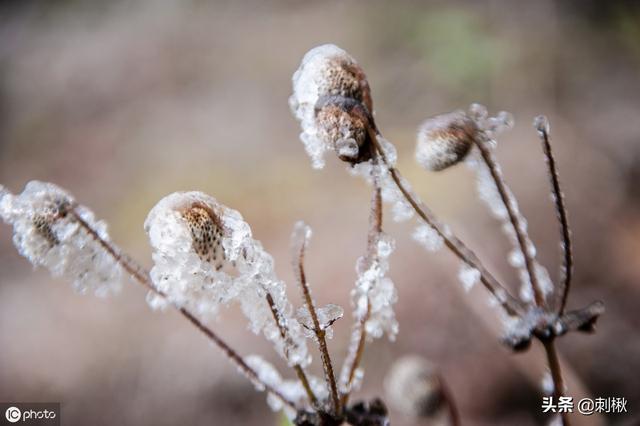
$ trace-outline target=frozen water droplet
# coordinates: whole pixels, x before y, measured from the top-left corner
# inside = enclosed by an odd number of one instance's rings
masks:
[[[534,128],[539,132],[549,134],[550,130],[550,126],[547,117],[543,115],[538,115],[540,116],[535,117],[533,123]]]

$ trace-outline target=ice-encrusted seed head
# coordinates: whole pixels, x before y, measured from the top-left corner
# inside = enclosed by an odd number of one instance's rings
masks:
[[[417,137],[416,156],[418,163],[428,170],[433,171],[443,170],[463,160],[468,153],[478,135],[478,127],[475,121],[462,110],[435,116],[428,119],[420,126]]]
[[[224,265],[245,267],[249,262],[246,258],[254,246],[250,229],[237,211],[225,207],[212,197],[200,192],[175,192],[162,199],[150,212],[145,222],[145,229],[149,236],[153,252],[154,265],[151,271],[151,278],[158,289],[167,295],[170,301],[180,306],[188,305],[202,314],[214,314],[219,304],[229,303],[243,287],[235,277],[221,270]],[[236,263],[242,259],[242,266]]]
[[[371,157],[371,153],[368,136],[368,128],[373,124],[369,114],[362,104],[352,99],[339,96],[332,96],[320,99],[316,108],[316,117],[319,138],[333,150],[341,160],[354,164],[369,160]]]
[[[293,75],[293,88],[294,92],[290,101],[295,114],[298,107],[315,106],[319,99],[325,96],[341,96],[351,98],[361,102],[372,113],[372,101],[368,82],[365,73],[352,56],[342,49],[332,44],[325,44],[314,48],[305,54],[299,67]]]
[[[300,66],[293,76],[293,93],[289,100],[292,112],[303,128],[300,137],[311,159],[314,168],[322,168],[324,164],[324,151],[335,150],[341,159],[354,163],[367,160],[360,158],[362,154],[366,154],[366,150],[356,149],[362,145],[366,136],[362,136],[361,125],[373,125],[372,114],[372,100],[368,82],[362,69],[348,53],[334,45],[326,44],[310,50],[304,57]],[[328,98],[341,98],[339,105],[343,110],[325,111],[318,117]],[[354,114],[362,116],[358,120],[366,118],[363,123],[355,123]],[[348,135],[356,130],[357,135]],[[327,125],[335,130],[326,129]]]
[[[35,266],[44,266],[55,276],[63,276],[73,281],[75,287],[80,293],[92,289],[99,297],[115,292],[121,287],[122,269],[112,254],[107,251],[98,239],[109,242],[105,222],[97,221],[89,209],[76,203],[72,196],[61,188],[50,183],[30,181],[20,195],[14,195],[0,186],[0,218],[12,226],[14,231],[13,240],[17,250]]]

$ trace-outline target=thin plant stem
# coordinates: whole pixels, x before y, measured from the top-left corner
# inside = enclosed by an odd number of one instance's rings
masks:
[[[545,351],[554,386],[553,395],[554,399],[558,401],[560,397],[564,396],[565,387],[557,351],[556,352],[555,342],[553,338],[542,341]],[[563,426],[570,426],[568,415],[568,413],[564,412],[561,415]]]
[[[198,319],[195,315],[185,308],[176,305],[172,303],[171,305],[186,319],[199,330],[223,352],[248,378],[264,387],[267,392],[272,394],[278,398],[285,404],[297,410],[295,403],[290,400],[277,390],[270,385],[261,380],[257,372],[246,363],[243,358],[215,333]],[[73,205],[68,212],[79,225],[126,271],[140,284],[149,290],[160,296],[167,298],[166,294],[154,286],[149,276],[149,273],[132,260],[129,256],[124,255],[116,246],[102,238],[77,212]]]
[[[509,293],[482,264],[477,256],[463,242],[450,232],[441,224],[430,210],[411,190],[408,183],[404,181],[399,172],[389,161],[380,143],[374,130],[370,128],[369,133],[376,149],[380,155],[395,184],[420,218],[435,230],[442,239],[449,250],[461,260],[470,266],[480,272],[480,281],[484,286],[495,298],[508,315],[513,316],[517,316],[524,311],[522,304]]]
[[[367,263],[369,267],[377,259],[376,246],[382,231],[383,215],[383,207],[381,194],[380,179],[378,167],[379,159],[375,151],[372,154],[372,173],[373,187],[369,219],[369,229],[367,241]],[[366,327],[366,323],[370,317],[371,309],[369,297],[367,295],[367,308],[365,313],[359,320],[355,327],[354,333],[357,337],[357,345],[355,353],[352,359],[346,361],[351,361],[348,372],[347,381],[345,385],[347,392],[342,395],[342,403],[345,407],[350,397],[351,388],[355,373],[360,364],[364,351],[367,336]]]
[[[314,407],[318,406],[318,400],[310,386],[308,379],[304,370],[299,364],[295,364],[293,368],[300,381],[304,388],[311,403]],[[277,324],[281,337],[285,343],[285,349],[286,347],[286,343],[288,339],[288,331],[280,320],[281,317],[278,313],[277,307],[275,305],[273,298],[270,293],[266,293],[266,299],[275,322]],[[287,357],[288,359],[288,353],[286,353]]]
[[[341,408],[333,366],[326,342],[326,331],[321,328],[317,314],[306,277],[304,266],[304,259],[306,247],[306,239],[300,246],[300,248],[297,259],[297,267],[296,276],[302,292],[304,300],[312,320],[313,328],[318,344],[325,376],[328,381],[332,404],[333,413],[338,417],[341,412]]]
[[[549,175],[556,212],[560,226],[562,242],[563,261],[561,281],[562,289],[561,298],[558,310],[559,317],[564,313],[566,306],[570,289],[573,273],[573,257],[571,235],[567,212],[562,191],[561,191],[556,163],[552,150],[549,135],[547,129],[543,128],[538,130],[542,144],[544,154],[547,161]]]
[[[502,202],[506,209],[517,239],[518,244],[523,255],[527,272],[529,276],[534,295],[535,302],[538,307],[544,307],[545,302],[544,295],[535,271],[535,260],[529,250],[527,242],[528,239],[519,216],[514,208],[515,203],[498,168],[497,163],[484,139],[475,139],[475,144],[478,148],[485,163],[489,170]]]

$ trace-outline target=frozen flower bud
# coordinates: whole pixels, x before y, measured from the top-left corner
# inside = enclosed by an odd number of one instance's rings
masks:
[[[393,407],[407,415],[417,418],[430,418],[438,414],[447,403],[442,381],[431,363],[421,357],[412,355],[403,357],[395,361],[385,378],[385,390],[388,400]]]
[[[316,122],[318,131],[317,136],[324,144],[334,150],[341,160],[354,164],[369,160],[371,156],[371,145],[368,138],[368,128],[373,125],[372,120],[367,110],[355,99],[338,96],[320,98],[316,108]]]
[[[308,364],[308,355],[302,328],[293,317],[292,308],[286,297],[284,283],[275,276],[273,259],[252,236],[251,229],[238,212],[219,203],[212,197],[200,192],[176,192],[162,199],[150,212],[145,222],[145,229],[148,234],[153,251],[154,266],[151,271],[151,278],[154,284],[174,305],[187,307],[202,316],[214,316],[221,306],[237,301],[249,321],[251,330],[256,333],[262,332],[275,346],[277,351],[292,364]],[[271,308],[271,304],[280,325],[288,330],[288,335],[283,339]]]
[[[240,259],[246,260],[251,248],[251,232],[239,213],[220,204],[214,198],[199,192],[178,192],[163,198],[149,213],[144,225],[154,251],[153,255],[154,265],[151,271],[151,277],[158,290],[166,294],[169,300],[179,306],[188,306],[202,314],[215,313],[219,304],[227,303],[236,297],[241,288],[234,284],[234,277],[231,273]],[[228,270],[221,270],[226,265]]]
[[[13,226],[13,241],[20,254],[28,259],[33,265],[46,267],[55,276],[62,276],[72,280],[77,291],[84,292],[90,289],[100,296],[115,292],[121,288],[122,268],[115,259],[98,240],[98,238],[108,243],[109,239],[104,222],[95,220],[93,213],[85,207],[77,204],[71,195],[56,185],[37,181],[30,181],[21,194],[15,196],[0,186],[0,216],[4,222]]]
[[[351,162],[358,157],[355,152],[355,145],[360,146],[362,140],[352,136],[337,138],[329,143],[327,139],[327,130],[318,124],[318,120],[328,120],[327,115],[333,116],[330,121],[338,123],[347,121],[346,127],[359,127],[351,122],[353,118],[349,119],[337,110],[324,112],[324,117],[317,119],[316,114],[321,111],[320,105],[326,98],[337,97],[350,99],[352,103],[358,104],[363,111],[362,115],[370,116],[372,112],[372,102],[369,85],[363,70],[348,53],[334,45],[327,44],[312,49],[304,57],[300,66],[293,76],[293,93],[289,100],[290,106],[294,116],[301,122],[302,132],[300,137],[310,157],[314,168],[322,168],[324,164],[323,154],[326,149],[339,150],[341,158],[346,157]],[[348,114],[353,108],[349,106],[349,110],[342,109]],[[345,124],[336,124],[343,128]]]
[[[433,171],[439,171],[447,168],[463,160],[468,153],[478,135],[478,127],[475,121],[462,110],[435,116],[426,120],[420,127],[418,131],[415,156],[418,163],[428,170]]]

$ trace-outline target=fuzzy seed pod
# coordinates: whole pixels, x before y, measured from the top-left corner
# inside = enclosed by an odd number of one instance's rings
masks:
[[[425,418],[434,416],[440,411],[446,403],[446,399],[441,380],[432,364],[419,356],[406,356],[395,361],[385,379],[385,389],[390,403],[399,411],[416,418]]]
[[[300,66],[293,76],[293,93],[289,100],[291,109],[294,115],[301,123],[302,131],[300,137],[311,159],[314,168],[321,168],[325,165],[323,155],[326,150],[336,151],[341,159],[353,163],[367,160],[358,148],[365,144],[367,125],[373,125],[372,114],[372,101],[369,85],[362,69],[348,53],[334,45],[322,45],[311,50],[305,55]],[[323,107],[333,102],[338,107],[323,111]]]
[[[420,127],[418,131],[415,157],[418,163],[428,170],[433,171],[443,170],[463,160],[468,153],[479,133],[478,127],[475,121],[462,110],[435,116],[426,120]]]

